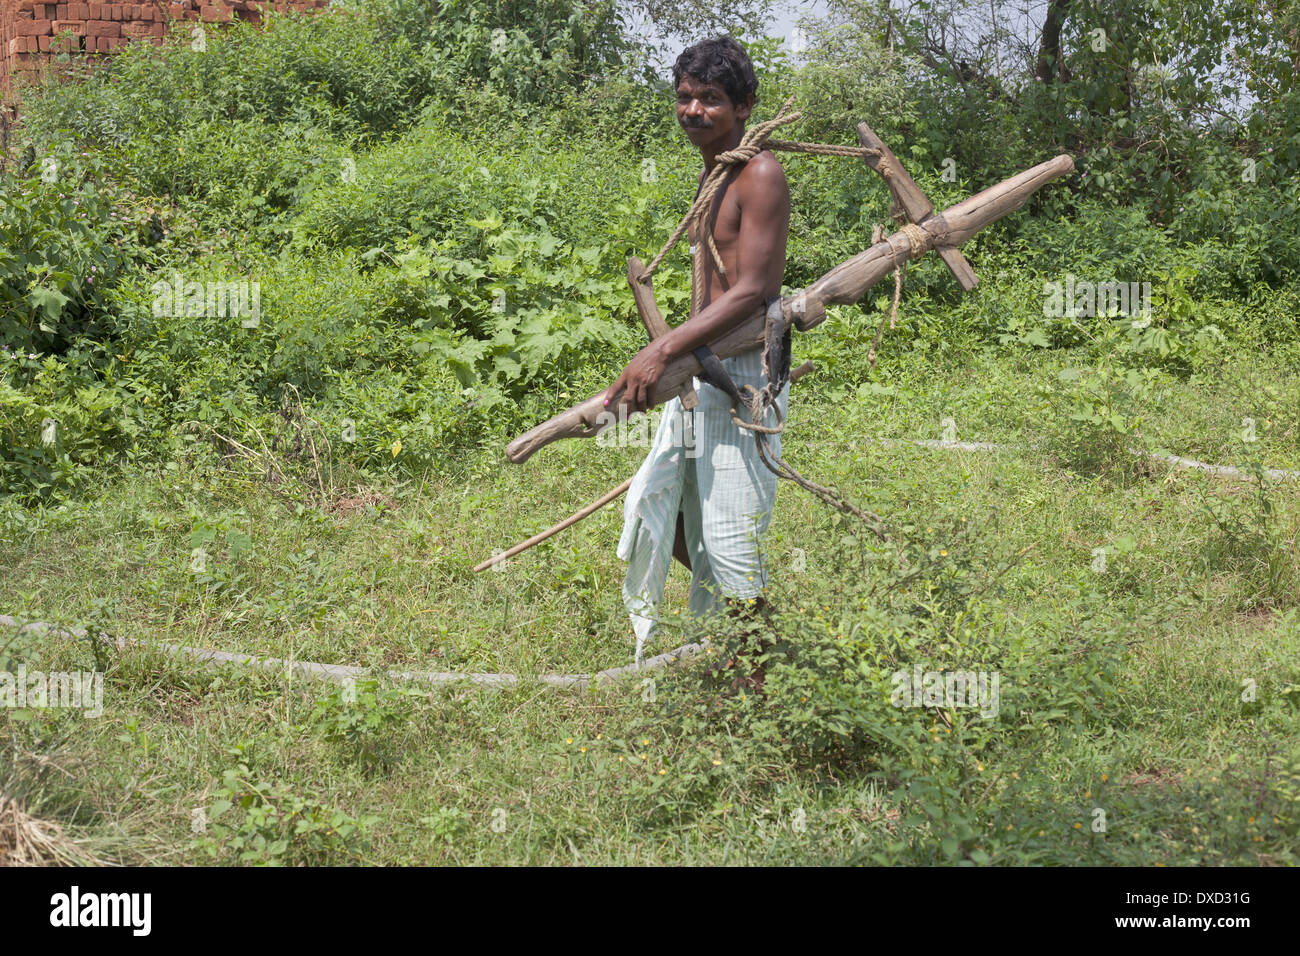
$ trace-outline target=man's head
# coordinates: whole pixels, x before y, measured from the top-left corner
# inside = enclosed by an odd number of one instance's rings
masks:
[[[677,97],[677,113],[679,122],[695,145],[702,148],[715,141],[725,141],[737,126],[742,126],[752,111],[758,84],[750,59],[741,45],[728,35],[703,40],[684,50],[674,64],[672,74]]]

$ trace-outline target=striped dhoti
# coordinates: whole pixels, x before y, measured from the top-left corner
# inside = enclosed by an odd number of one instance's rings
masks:
[[[666,579],[671,563],[677,516],[681,511],[692,570],[689,604],[693,616],[709,612],[722,596],[744,599],[760,595],[767,583],[760,545],[770,523],[778,479],[759,459],[754,433],[738,428],[731,418],[731,400],[724,392],[697,379],[693,382],[701,402],[693,411],[685,411],[676,397],[666,404],[652,447],[632,482],[625,503],[625,523],[616,554],[628,564],[622,593],[636,636],[636,662],[643,660],[643,648],[656,629]],[[767,383],[762,368],[763,350],[757,349],[721,361],[742,393],[746,384],[760,389]],[[783,418],[788,408],[788,383],[777,400]],[[780,434],[767,437],[769,449],[780,455]]]

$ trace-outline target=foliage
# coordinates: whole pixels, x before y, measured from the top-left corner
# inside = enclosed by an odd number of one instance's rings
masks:
[[[383,688],[372,678],[358,680],[349,678],[345,683],[324,697],[317,699],[309,719],[312,728],[328,741],[347,750],[366,771],[388,769],[402,751],[396,732],[410,717],[409,697],[419,690]]]
[[[225,770],[207,812],[207,832],[196,841],[201,850],[214,860],[224,863],[264,865],[320,865],[326,862],[361,862],[368,843],[368,831],[381,819],[374,815],[352,816],[342,810],[326,806],[309,794],[298,791],[284,781],[259,779],[247,763],[241,762],[234,768]]]

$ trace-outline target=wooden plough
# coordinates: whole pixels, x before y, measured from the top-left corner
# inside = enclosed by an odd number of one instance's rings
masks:
[[[782,324],[805,331],[823,322],[828,305],[857,303],[883,277],[934,248],[966,292],[974,288],[979,279],[957,247],[979,231],[1023,206],[1029,196],[1046,184],[1074,171],[1073,159],[1064,153],[980,192],[938,214],[892,152],[864,122],[858,126],[859,142],[870,151],[863,160],[883,177],[893,197],[895,218],[901,221],[901,229],[838,266],[809,286],[780,300]],[[506,448],[507,459],[519,465],[549,443],[565,438],[593,437],[610,423],[603,390],[516,438]],[[650,397],[655,407],[678,395],[687,409],[696,403],[691,380],[703,371],[695,356],[687,354],[670,361]],[[763,346],[767,309],[760,306],[745,320],[709,345],[721,360]],[[644,270],[639,259],[629,261],[629,279],[639,314],[652,339],[669,329],[657,306],[650,283],[638,281]],[[475,567],[479,572],[532,546],[617,498],[631,481],[619,486],[554,527]]]

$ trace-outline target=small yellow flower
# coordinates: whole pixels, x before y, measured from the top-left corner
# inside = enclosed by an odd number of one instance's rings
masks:
[[[807,700],[806,696],[801,696],[801,702],[806,702]]]
[[[580,747],[580,752],[584,753],[588,750],[585,746],[581,746],[583,747]]]
[[[603,738],[603,734],[599,733],[598,732],[596,740],[597,739],[599,740]]]
[[[663,775],[667,774],[665,769],[661,769],[658,771],[659,775]]]
[[[643,745],[647,745],[649,744],[649,740],[647,739],[643,739],[643,742],[642,740]]]
[[[1090,799],[1091,795],[1090,791],[1085,791],[1084,795],[1085,799]]]
[[[1081,829],[1081,823],[1076,822],[1074,825],[1075,830],[1076,829]]]
[[[718,759],[714,759],[711,763],[715,766],[720,766],[722,763],[722,761]]]
[[[571,738],[566,738],[566,743],[568,744],[572,744],[573,742],[573,738],[569,737]]]
[[[1101,776],[1103,783],[1108,781],[1108,775],[1103,773]]]
[[[400,438],[394,441],[390,449],[393,457],[395,457],[402,451],[402,444]]]
[[[943,556],[947,556],[948,552],[947,553],[946,549],[941,549],[940,553],[942,557]]]

